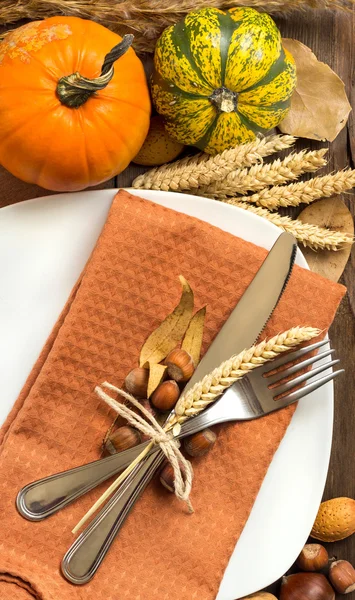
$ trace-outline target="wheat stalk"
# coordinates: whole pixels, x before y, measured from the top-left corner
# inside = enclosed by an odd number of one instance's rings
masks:
[[[351,244],[355,241],[352,236],[343,232],[337,231],[311,224],[305,223],[297,219],[292,219],[287,216],[282,216],[275,212],[273,213],[264,208],[258,207],[244,202],[240,202],[238,198],[228,200],[228,203],[253,213],[266,219],[270,222],[282,229],[292,234],[304,247],[308,247],[314,250],[329,250],[336,251],[342,249],[345,244]]]
[[[353,188],[355,184],[355,170],[350,169],[319,177],[315,177],[309,180],[290,184],[286,186],[275,186],[270,188],[266,188],[257,193],[247,196],[240,197],[239,200],[256,204],[271,210],[275,210],[280,207],[297,206],[302,203],[309,204],[321,198],[340,194]]]
[[[231,171],[237,168],[250,166],[260,161],[264,157],[292,146],[295,142],[295,137],[287,135],[276,135],[263,138],[257,138],[252,142],[240,145],[214,156],[202,153],[176,161],[153,169],[137,177],[133,182],[133,187],[137,189],[150,189],[167,191],[171,190],[176,191],[194,190],[201,186],[206,186],[216,181],[221,180]]]
[[[198,189],[198,195],[213,197],[220,199],[239,194],[244,194],[250,191],[259,191],[268,186],[278,184],[282,184],[288,181],[296,179],[302,174],[308,172],[313,172],[326,165],[326,160],[324,157],[327,152],[326,148],[314,151],[308,151],[304,150],[297,153],[291,153],[282,160],[278,159],[270,163],[264,164],[255,164],[249,169],[237,169],[230,172],[222,181],[213,183],[208,186],[203,186]]]
[[[0,23],[7,25],[24,19],[35,20],[58,15],[76,16],[97,21],[120,34],[128,32],[135,34],[134,47],[139,52],[154,52],[155,43],[164,28],[179,21],[190,11],[208,6],[218,8],[230,8],[236,6],[248,6],[265,11],[271,14],[275,14],[310,8],[320,9],[325,8],[350,10],[354,4],[353,0],[179,0],[34,0],[0,0]]]
[[[175,413],[165,426],[165,431],[172,431],[176,436],[182,423],[200,412],[213,402],[230,386],[253,370],[282,353],[302,343],[309,341],[321,333],[319,329],[308,327],[295,327],[275,336],[268,340],[264,340],[224,362],[192,387],[187,393],[182,395],[175,408]],[[149,452],[153,444],[151,441],[145,448],[119,476],[100,497],[73,529],[73,533],[77,532],[89,518],[110,496]],[[94,390],[100,398],[105,400],[105,395],[99,387]],[[104,385],[109,388],[114,387],[109,384]]]

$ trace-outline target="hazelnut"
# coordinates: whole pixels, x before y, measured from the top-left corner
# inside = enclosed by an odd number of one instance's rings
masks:
[[[199,457],[203,456],[209,452],[214,445],[217,437],[216,433],[210,429],[207,428],[204,430],[196,433],[188,437],[184,441],[184,448],[188,454],[192,457]]]
[[[325,576],[319,573],[309,573],[302,572],[283,577],[282,582],[280,596],[280,600],[335,600],[335,593]]]
[[[322,545],[313,543],[315,544],[306,544],[303,548],[301,552],[296,561],[297,566],[303,571],[310,572],[319,571],[326,567],[328,563],[329,557],[327,550]]]
[[[333,586],[338,593],[342,594],[346,594],[351,592],[355,590],[355,569],[348,561],[344,560],[339,560],[334,562],[330,564],[329,578]]]
[[[119,428],[109,435],[104,445],[106,450],[109,454],[114,454],[128,449],[133,447],[141,442],[141,437],[140,432],[132,427],[127,425]]]
[[[174,481],[174,473],[173,469],[171,465],[168,461],[165,461],[162,468],[160,472],[160,481],[163,486],[170,492],[174,492],[175,490]],[[184,473],[184,469],[180,462],[180,468],[182,469],[182,473]]]
[[[149,376],[149,370],[139,367],[132,369],[128,374],[125,379],[125,387],[128,392],[134,396],[140,398],[147,398],[147,392]]]
[[[159,385],[152,395],[151,400],[152,405],[157,409],[161,411],[167,411],[172,409],[175,405],[178,399],[180,394],[180,390],[178,384],[173,380],[167,380]]]
[[[189,353],[182,349],[175,349],[169,353],[165,360],[165,364],[167,368],[168,375],[177,382],[182,383],[188,381],[192,377],[195,368],[193,360]]]
[[[169,491],[174,493],[174,472],[172,467],[170,463],[169,462],[165,462],[162,469],[160,473],[160,481],[163,486]]]

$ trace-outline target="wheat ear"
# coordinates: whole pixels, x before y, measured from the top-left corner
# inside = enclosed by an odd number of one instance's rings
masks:
[[[134,45],[135,50],[139,52],[153,52],[157,39],[165,28],[179,21],[189,12],[206,6],[206,0],[143,0],[117,1],[109,0],[0,0],[0,23],[7,25],[23,19],[36,20],[58,15],[68,15],[75,16],[96,21],[121,35],[129,32],[135,34]],[[354,0],[209,0],[208,6],[225,9],[237,6],[248,6],[263,10],[271,14],[288,13],[294,10],[325,8],[351,10]]]
[[[175,415],[171,421],[180,424],[189,418],[194,416],[206,408],[210,403],[215,401],[225,390],[254,369],[273,359],[279,354],[304,342],[309,341],[321,333],[319,329],[308,327],[294,327],[269,339],[264,340],[224,362],[179,398],[175,410]]]
[[[263,139],[257,138],[252,142],[240,145],[213,156],[202,153],[176,161],[172,163],[155,168],[137,177],[133,182],[133,187],[137,189],[151,189],[167,191],[175,191],[194,190],[200,186],[210,185],[214,181],[222,180],[229,172],[237,168],[249,166],[261,161],[264,157],[292,146],[295,142],[295,137],[286,135],[264,137]]]
[[[249,204],[245,202],[240,202],[237,198],[227,202],[233,205],[253,213],[266,219],[270,222],[282,229],[292,234],[303,246],[308,247],[314,250],[330,250],[334,251],[342,249],[345,244],[353,244],[354,238],[349,234],[337,231],[311,224],[305,223],[299,220],[291,218],[287,216],[282,216],[275,212],[271,212],[266,209]]]
[[[270,163],[264,164],[255,164],[249,169],[237,169],[230,172],[222,181],[213,183],[208,186],[199,187],[198,195],[204,195],[209,197],[224,198],[238,194],[244,194],[250,191],[259,191],[268,186],[278,184],[282,184],[288,181],[294,180],[304,173],[309,172],[314,172],[328,163],[324,157],[327,152],[326,148],[314,151],[303,151],[296,153],[291,153],[282,160],[278,159]]]
[[[321,198],[340,194],[353,188],[355,184],[355,170],[348,169],[320,177],[315,177],[309,180],[290,184],[286,186],[275,186],[271,188],[267,188],[257,193],[247,196],[240,197],[239,200],[253,203],[275,211],[278,207],[297,206],[302,203],[309,204]]]

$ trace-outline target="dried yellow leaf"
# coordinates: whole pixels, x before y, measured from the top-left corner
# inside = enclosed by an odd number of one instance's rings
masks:
[[[339,196],[328,199],[323,199],[305,208],[298,217],[300,221],[324,227],[354,236],[354,225],[353,218],[349,210]],[[315,252],[308,248],[302,249],[304,255],[311,270],[333,281],[337,282],[340,278],[344,270],[350,255],[352,248],[352,244],[344,244],[343,248],[335,252],[331,250],[323,250]]]
[[[140,366],[142,367],[147,363],[151,364],[161,362],[168,354],[172,350],[180,343],[191,319],[194,303],[194,296],[191,287],[183,276],[178,276],[182,286],[182,292],[180,300],[173,312],[169,314],[157,329],[148,337],[141,350],[140,357]]]
[[[149,376],[147,393],[148,399],[152,395],[163,379],[167,367],[158,363],[149,363]]]
[[[203,337],[204,324],[206,312],[206,306],[201,309],[195,313],[190,322],[185,334],[182,344],[182,349],[189,353],[192,358],[194,362],[195,366],[199,363]]]
[[[291,109],[285,118],[278,127],[284,133],[306,138],[324,141],[333,141],[346,124],[351,107],[346,94],[344,83],[332,70],[328,65],[319,61],[311,50],[299,41],[291,39],[283,39],[283,44],[295,59],[297,72],[297,85],[291,99]]]

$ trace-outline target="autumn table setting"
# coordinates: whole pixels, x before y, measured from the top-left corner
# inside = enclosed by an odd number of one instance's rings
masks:
[[[2,390],[0,409],[0,599],[5,600],[163,599],[170,600],[328,600],[355,595],[354,389],[355,327],[353,72],[354,68],[355,6],[351,0],[195,0],[97,1],[57,0],[30,2],[6,0],[0,4],[0,355]]]

